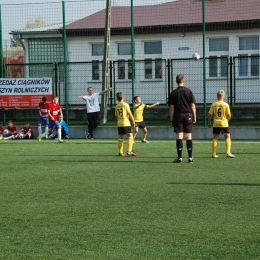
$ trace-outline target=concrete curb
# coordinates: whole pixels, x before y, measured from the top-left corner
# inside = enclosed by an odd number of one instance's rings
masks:
[[[244,127],[244,128],[237,127],[235,128],[230,128],[231,134],[231,138],[234,140],[260,140],[260,128],[249,128]],[[157,139],[161,140],[168,139],[175,139],[175,135],[173,131],[172,127],[167,127],[149,126],[148,129],[148,135],[147,140]],[[118,137],[117,126],[99,126],[94,132],[94,138],[101,139],[114,139]],[[212,129],[207,128],[203,127],[194,127],[193,139],[204,140],[212,139]],[[86,138],[85,133],[87,126],[69,126],[69,138]],[[142,131],[140,129],[136,139],[140,139],[142,135]],[[37,137],[38,133],[37,127],[33,127],[34,133]],[[18,127],[19,130],[23,127]]]

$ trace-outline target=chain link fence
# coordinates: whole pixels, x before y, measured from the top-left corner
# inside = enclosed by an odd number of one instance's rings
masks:
[[[91,86],[97,92],[102,91],[102,81],[104,46],[104,37],[106,29],[111,31],[111,37],[109,47],[109,70],[108,87],[112,87],[114,91],[107,95],[107,104],[112,107],[116,104],[115,95],[118,91],[125,92],[126,102],[131,103],[134,95],[139,95],[145,103],[153,103],[157,101],[166,106],[169,94],[176,86],[175,76],[180,73],[185,75],[186,81],[186,86],[193,90],[198,104],[205,107],[216,100],[216,94],[219,89],[223,89],[227,94],[227,102],[231,105],[258,105],[260,100],[259,77],[260,2],[255,0],[217,1],[204,1],[206,7],[203,11],[202,1],[197,0],[183,1],[151,0],[135,1],[132,9],[128,0],[112,1],[111,12],[111,28],[105,28],[106,1],[87,0],[89,1],[67,1],[47,3],[37,3],[10,5],[1,5],[0,45],[0,76],[10,78],[49,77],[53,79],[53,94],[59,96],[61,105],[67,107],[84,106],[79,96],[87,93],[87,88]],[[195,60],[191,58],[194,53],[205,54],[205,59]],[[133,69],[132,59],[134,63],[134,81],[132,81]]]
[[[141,96],[144,103],[153,103],[158,101],[162,104],[167,104],[169,93],[176,87],[175,76],[180,73],[185,75],[186,86],[192,89],[195,95],[198,104],[203,104],[205,100],[208,105],[216,100],[216,94],[219,89],[223,89],[226,93],[227,102],[231,104],[243,104],[247,103],[254,104],[258,103],[260,98],[260,81],[258,68],[260,60],[260,56],[252,57],[234,57],[208,58],[205,60],[206,64],[206,88],[204,88],[203,79],[203,59],[197,60],[190,59],[152,60],[151,59],[135,61],[135,77],[134,86],[132,83],[132,60],[122,60],[110,62],[109,79],[109,86],[113,88],[113,92],[108,97],[107,104],[113,107],[116,103],[115,94],[120,91],[124,93],[126,97],[125,101],[131,104],[133,95]],[[97,92],[102,91],[102,61],[95,61],[93,62],[76,62],[68,63],[68,102],[69,106],[73,106],[82,105],[82,101],[78,96],[87,94],[87,88],[91,86]],[[49,77],[53,78],[53,94],[60,96],[60,103],[65,106],[65,90],[64,63],[47,63],[37,64],[34,63],[30,64],[5,64],[5,78],[40,77]]]

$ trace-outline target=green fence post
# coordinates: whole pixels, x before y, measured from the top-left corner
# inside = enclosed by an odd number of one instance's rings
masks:
[[[230,81],[229,79],[230,84],[229,95],[230,96],[229,103],[231,107],[233,104],[233,57],[230,57],[229,61],[230,77]],[[227,81],[227,86],[228,84],[228,83]],[[228,79],[226,80],[228,81]]]
[[[2,9],[0,4],[0,62],[1,74],[1,78],[5,77],[4,76],[4,63],[3,50],[3,46],[2,29]],[[2,111],[2,115],[3,119],[2,117],[3,126],[5,126],[5,120],[6,116],[5,113],[5,109],[3,106]]]
[[[167,78],[168,80],[167,85],[168,93],[167,93],[168,95],[166,99],[166,104],[168,104],[168,100],[171,92],[171,61],[169,58],[167,61]]]
[[[4,76],[4,64],[3,49],[3,42],[2,27],[2,13],[1,4],[0,7],[0,59],[1,75],[2,79]]]
[[[204,103],[204,124],[205,128],[207,124],[207,119],[206,102],[206,56],[205,58],[206,52],[206,34],[205,17],[205,0],[202,0],[202,12],[203,18],[202,16],[203,22],[203,85]]]
[[[134,103],[133,99],[135,95],[135,50],[134,33],[134,11],[133,0],[131,0],[131,43],[132,61],[132,103],[133,105],[132,108],[134,114]]]
[[[65,95],[65,103],[66,117],[66,121],[68,125],[69,123],[69,119],[68,102],[68,66],[67,62],[68,62],[67,48],[67,44],[66,27],[66,23],[65,6],[65,1],[62,1],[62,5],[63,23],[63,42],[64,60],[64,71]]]

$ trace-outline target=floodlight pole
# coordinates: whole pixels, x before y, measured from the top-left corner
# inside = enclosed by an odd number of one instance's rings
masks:
[[[103,91],[108,88],[109,65],[109,52],[110,46],[111,26],[111,0],[106,0],[106,12],[105,29],[104,48],[103,58],[102,69],[102,91]],[[101,97],[101,123],[104,124],[107,122],[107,95],[105,92]]]

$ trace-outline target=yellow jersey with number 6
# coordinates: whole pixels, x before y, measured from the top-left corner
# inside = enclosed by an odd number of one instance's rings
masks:
[[[129,104],[126,103],[122,101],[118,103],[115,108],[115,115],[117,119],[117,126],[122,127],[132,126],[131,125],[129,119],[129,114],[131,114],[131,110],[130,109]]]
[[[210,109],[208,113],[211,115],[213,115],[213,127],[227,127],[229,126],[227,116],[231,114],[229,106],[226,102],[222,101],[219,101],[212,103]]]

